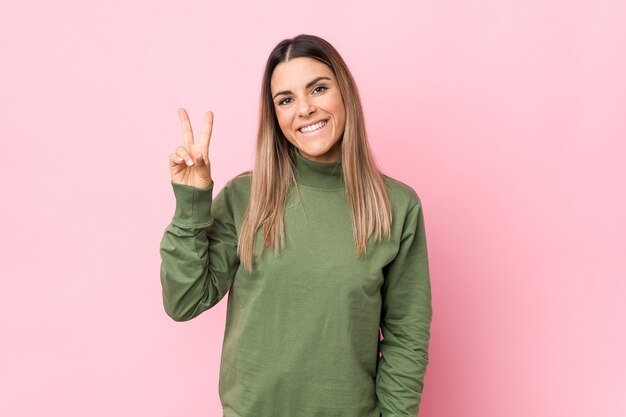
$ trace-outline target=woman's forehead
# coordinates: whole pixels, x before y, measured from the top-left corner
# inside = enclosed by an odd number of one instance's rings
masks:
[[[317,77],[323,76],[333,80],[335,78],[331,69],[325,64],[315,59],[307,57],[298,57],[281,63],[276,66],[272,74],[271,81],[271,86],[272,90],[277,89],[290,88],[305,85],[313,79]]]

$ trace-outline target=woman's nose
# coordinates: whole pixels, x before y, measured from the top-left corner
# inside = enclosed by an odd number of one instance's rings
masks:
[[[311,114],[315,112],[316,108],[315,107],[311,102],[306,99],[302,100],[300,100],[298,108],[298,115],[302,117],[307,117]]]

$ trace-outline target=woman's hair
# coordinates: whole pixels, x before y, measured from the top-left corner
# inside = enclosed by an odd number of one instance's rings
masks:
[[[243,219],[237,247],[239,257],[244,266],[251,272],[253,266],[255,237],[260,228],[263,233],[263,248],[270,247],[276,255],[283,249],[285,240],[283,219],[285,203],[292,188],[296,183],[293,146],[285,137],[279,126],[271,94],[270,82],[274,70],[278,64],[300,57],[309,57],[320,61],[330,67],[335,76],[342,95],[346,113],[346,121],[341,146],[342,167],[346,195],[351,213],[353,234],[358,256],[366,251],[368,238],[373,235],[376,240],[389,239],[391,232],[392,211],[382,176],[373,159],[367,139],[362,108],[356,84],[346,64],[334,47],[322,38],[305,34],[281,41],[271,52],[266,63],[262,84],[255,164],[252,174],[250,200]]]

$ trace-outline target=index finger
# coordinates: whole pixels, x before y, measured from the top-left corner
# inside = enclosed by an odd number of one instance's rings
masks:
[[[208,111],[205,116],[203,127],[201,135],[200,143],[202,151],[205,156],[208,154],[208,149],[212,132],[213,120],[213,113],[210,111]]]
[[[186,145],[190,145],[194,143],[193,134],[189,118],[187,113],[185,109],[179,108],[178,112],[181,123],[182,130],[184,141]]]

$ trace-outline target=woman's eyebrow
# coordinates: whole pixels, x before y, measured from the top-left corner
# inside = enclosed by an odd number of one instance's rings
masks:
[[[309,88],[321,80],[331,80],[330,78],[323,76],[319,76],[312,80],[306,84],[305,88]],[[286,90],[278,92],[272,97],[275,98],[279,95],[284,94],[282,95],[291,94],[293,93],[289,90]]]

